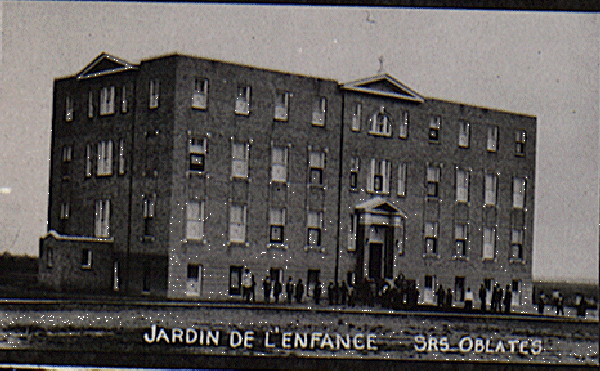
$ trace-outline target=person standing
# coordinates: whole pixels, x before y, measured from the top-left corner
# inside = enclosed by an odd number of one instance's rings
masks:
[[[504,298],[504,313],[509,315],[512,302],[512,293],[510,289],[510,285],[506,285],[505,289]]]
[[[286,284],[286,292],[288,304],[291,304],[293,295],[294,295],[294,285],[293,281],[292,276],[289,276],[289,279],[287,283]]]
[[[329,285],[328,286],[328,295],[329,305],[333,305],[333,293],[334,287],[333,282],[330,281]]]
[[[498,290],[497,298],[496,303],[497,307],[497,311],[499,314],[502,310],[502,300],[504,296],[504,294],[503,290],[500,285],[501,284],[497,284]]]
[[[321,289],[321,284],[320,280],[317,279],[314,289],[314,297],[316,305],[320,305]]]
[[[445,299],[445,295],[444,290],[442,285],[439,285],[438,289],[436,292],[438,309],[442,309],[443,305],[444,307]]]
[[[301,303],[303,298],[304,290],[304,284],[302,283],[302,279],[298,279],[298,281],[296,285],[296,299],[297,303]]]
[[[348,296],[348,287],[345,280],[342,282],[341,291],[341,303],[342,305],[346,305],[347,300]]]
[[[447,309],[451,309],[452,305],[452,291],[449,287],[446,292],[446,307]]]
[[[252,276],[249,269],[247,267],[244,271],[244,274],[242,280],[242,284],[243,296],[247,305],[250,301],[250,296],[252,288]]]
[[[274,293],[275,303],[278,304],[279,300],[279,295],[280,295],[282,291],[282,287],[281,283],[278,278],[278,280],[275,281],[273,295]]]
[[[251,275],[252,289],[252,299],[253,305],[255,302],[255,293],[256,283],[254,274]]]
[[[270,302],[271,290],[271,285],[270,278],[271,277],[267,276],[266,277],[263,281],[263,286],[264,302],[268,304]]]
[[[538,313],[542,315],[544,314],[545,302],[546,297],[543,291],[541,291],[539,296],[538,303]]]
[[[465,305],[464,307],[467,312],[471,312],[473,307],[473,302],[474,296],[473,298],[473,293],[470,289],[470,287],[468,287],[467,291],[465,294]]]
[[[479,298],[481,301],[481,312],[484,313],[486,312],[487,306],[487,301],[486,303],[487,297],[487,291],[484,284],[481,284],[479,291]]]

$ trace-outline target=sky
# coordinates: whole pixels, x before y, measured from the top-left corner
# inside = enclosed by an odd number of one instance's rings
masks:
[[[2,37],[0,44],[0,253],[38,255],[38,238],[46,232],[47,217],[52,91],[53,79],[76,74],[103,51],[133,63],[149,58],[174,52],[333,79],[343,82],[373,76],[379,68],[378,56],[384,55],[384,70],[422,95],[537,116],[537,144],[533,279],[598,282],[599,260],[599,126],[600,15],[588,13],[483,11],[383,8],[139,3],[51,2],[0,2]]]

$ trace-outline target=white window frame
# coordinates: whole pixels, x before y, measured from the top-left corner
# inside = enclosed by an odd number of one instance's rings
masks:
[[[511,255],[511,260],[516,261],[523,261],[524,249],[523,247],[524,231],[523,229],[517,229],[513,228],[511,231],[511,250],[510,257]]]
[[[323,229],[324,215],[323,211],[315,211],[307,210],[307,247],[311,248],[320,247],[322,246]],[[310,235],[311,230],[317,230],[318,237],[316,242],[311,244],[311,233]]]
[[[124,175],[125,173],[125,165],[124,146],[124,141],[125,140],[121,139],[119,140],[118,169],[119,175]]]
[[[206,154],[208,153],[207,148],[208,141],[206,137],[193,137],[188,139],[188,171],[203,173],[206,171]],[[202,159],[202,169],[193,169],[194,161],[195,155]]]
[[[109,198],[104,200],[96,200],[95,223],[95,237],[106,238],[110,237],[110,202]]]
[[[151,195],[148,195],[144,197],[143,202],[143,210],[142,215],[144,219],[153,219],[155,215],[156,197],[155,193]]]
[[[229,243],[245,243],[247,240],[247,205],[231,205],[229,209]]]
[[[312,119],[311,121],[313,126],[319,126],[323,127],[326,123],[327,99],[326,97],[318,97],[313,100],[312,115]]]
[[[441,170],[440,166],[435,166],[431,164],[427,166],[427,188],[426,190],[428,198],[440,198],[440,188]],[[430,186],[435,188],[435,195],[434,192],[430,192]]]
[[[468,148],[470,143],[470,123],[467,121],[459,121],[458,126],[459,124],[458,143],[459,147],[462,148]]]
[[[367,187],[367,191],[371,193],[382,194],[389,194],[390,190],[391,168],[391,162],[385,159],[381,160],[377,160],[373,158],[371,160]],[[381,177],[381,190],[375,190],[375,177]]]
[[[94,106],[93,95],[93,91],[90,90],[88,93],[88,118],[93,118],[94,114]]]
[[[194,109],[199,109],[204,110],[207,108],[208,98],[208,91],[209,81],[207,78],[195,77],[194,81],[194,85],[192,97],[191,107]]]
[[[205,215],[204,217],[205,201],[203,200],[188,200],[186,204],[186,240],[204,240],[205,236]]]
[[[70,145],[64,145],[62,149],[62,159],[63,163],[66,163],[71,162],[72,156],[72,146]]]
[[[239,143],[232,140],[232,157],[231,178],[246,179],[248,178],[249,158],[249,143]]]
[[[497,206],[497,195],[498,175],[494,173],[490,173],[485,175],[485,194],[484,196],[485,206]]]
[[[151,109],[155,109],[159,107],[160,85],[160,80],[156,78],[154,78],[149,80],[149,108]]]
[[[352,157],[351,160],[350,171],[349,188],[352,190],[357,190],[358,188],[358,179],[360,160],[358,157]],[[352,184],[352,180],[354,176],[355,184],[353,188]]]
[[[463,203],[469,203],[469,188],[470,172],[466,169],[456,168],[456,184],[455,188],[456,198],[456,202]]]
[[[385,112],[385,107],[381,105],[379,111],[372,114],[369,120],[370,126],[369,124],[370,129],[369,134],[373,135],[384,136],[392,136],[392,121],[390,116]]]
[[[85,177],[87,178],[92,176],[92,171],[93,167],[92,160],[92,145],[88,144],[86,146],[85,173]]]
[[[429,125],[429,130],[428,137],[430,142],[436,142],[434,143],[440,142],[440,136],[442,121],[442,117],[439,115],[435,115],[431,117]]]
[[[61,203],[60,215],[60,219],[64,220],[68,220],[70,216],[70,203],[67,201]]]
[[[468,223],[464,222],[455,223],[454,233],[455,237],[455,246],[454,257],[460,258],[467,257],[469,236],[469,227]]]
[[[325,161],[325,153],[323,152],[309,151],[309,161],[308,165],[309,175],[309,184],[313,186],[319,186],[324,185]],[[321,176],[320,177],[319,182],[315,182],[315,179],[313,179],[313,171]]]
[[[348,251],[356,251],[356,240],[357,222],[357,218],[355,214],[351,212],[350,216],[348,228]]]
[[[282,92],[278,93],[276,97],[274,117],[275,121],[288,121],[289,115],[289,103],[290,93],[286,91],[287,92]]]
[[[97,176],[112,176],[112,166],[113,142],[111,139],[106,141],[101,141],[98,143],[97,168]]]
[[[83,248],[82,251],[82,269],[91,269],[92,267],[92,249],[90,248]]]
[[[499,130],[498,126],[492,125],[487,127],[487,151],[490,152],[497,152],[498,148],[498,134]]]
[[[398,179],[397,196],[401,197],[405,197],[406,195],[407,183],[407,162],[403,162],[398,165]]]
[[[271,150],[272,154],[271,169],[271,182],[276,182],[287,183],[288,154],[288,147],[272,146]],[[278,155],[277,155],[280,150],[282,157],[280,160]]]
[[[121,97],[121,112],[123,113],[127,113],[128,111],[128,107],[127,90],[126,85],[124,85],[122,86]]]
[[[65,122],[69,122],[73,121],[74,109],[74,103],[73,99],[70,95],[66,95],[65,100]]]
[[[269,238],[270,244],[285,244],[285,237],[286,215],[286,208],[270,208],[269,213],[269,219],[270,223]],[[274,228],[280,228],[280,242],[273,238],[273,232]]]
[[[424,251],[423,256],[434,256],[438,255],[438,247],[439,227],[439,223],[435,221],[424,221],[424,231],[423,229],[424,236]]]
[[[398,137],[401,139],[407,139],[408,137],[409,126],[410,120],[410,114],[408,110],[403,110],[401,114],[401,119],[399,125],[399,133]]]
[[[352,119],[352,123],[351,130],[355,132],[359,132],[361,130],[362,112],[362,104],[361,102],[357,102],[356,104],[355,102],[354,109]]]
[[[105,115],[114,114],[115,98],[115,89],[114,85],[109,87],[102,87],[100,97],[100,116]]]
[[[483,230],[482,256],[482,260],[494,260],[496,255],[496,228],[492,227],[484,227]]]
[[[235,107],[235,113],[241,115],[250,115],[251,93],[251,88],[249,85],[237,86],[236,100]]]
[[[188,264],[187,269],[188,272],[186,276],[186,296],[199,296],[201,292],[202,288],[203,280],[204,269],[203,265],[199,264]],[[198,278],[195,278],[189,276],[190,267],[193,271],[195,267]]]
[[[525,177],[518,177],[514,176],[513,179],[513,209],[525,209],[526,195],[526,184],[527,182]]]
[[[525,130],[516,130],[515,133],[515,155],[518,156],[524,156],[525,154],[526,139],[527,135]]]

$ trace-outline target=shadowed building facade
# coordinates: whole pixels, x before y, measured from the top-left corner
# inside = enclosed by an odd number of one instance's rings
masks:
[[[103,53],[76,75],[56,80],[54,87],[48,232],[40,241],[40,281],[57,290],[133,296],[218,299],[240,296],[243,271],[249,268],[258,286],[266,276],[283,283],[290,276],[307,284],[310,297],[317,281],[384,282],[401,273],[417,282],[423,302],[433,302],[437,284],[454,289],[454,302],[461,304],[468,286],[474,291],[484,282],[491,289],[495,282],[512,285],[514,305],[528,302],[531,289],[536,122],[534,117],[423,97],[384,72],[373,77],[346,83],[188,56],[171,55],[145,60],[135,65]]]

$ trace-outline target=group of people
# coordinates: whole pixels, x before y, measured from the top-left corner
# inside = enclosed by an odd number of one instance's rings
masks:
[[[497,282],[491,291],[490,306],[490,311],[493,313],[499,313],[503,312],[507,314],[510,313],[512,302],[512,292],[510,289],[510,285],[506,285],[504,291],[500,285]],[[450,288],[444,290],[443,285],[440,284],[436,292],[437,303],[438,309],[450,309],[452,306],[452,298],[453,294]],[[487,301],[488,291],[484,284],[482,284],[479,289],[480,311],[483,313],[487,312]],[[474,294],[469,286],[464,295],[464,311],[473,311]]]
[[[551,299],[552,309],[556,311],[556,315],[564,315],[564,298],[562,293],[557,290],[554,290]],[[575,308],[577,316],[582,317],[586,317],[586,302],[584,296],[580,293],[575,294],[575,300],[571,303]],[[544,314],[545,307],[548,300],[546,296],[541,290],[537,300],[538,310],[538,314]]]

